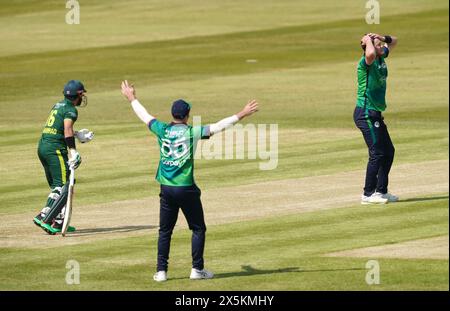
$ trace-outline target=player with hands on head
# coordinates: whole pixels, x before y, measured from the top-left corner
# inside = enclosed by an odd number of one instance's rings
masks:
[[[395,150],[382,114],[386,108],[386,84],[388,73],[387,66],[385,60],[390,54],[392,50],[397,44],[397,38],[393,36],[384,36],[374,33],[364,34],[361,40],[361,46],[364,52],[358,63],[357,74],[358,85],[356,105],[353,116],[355,124],[360,130],[362,134],[369,151],[369,158],[366,170],[365,184],[361,198],[361,204],[384,204],[388,202],[394,202],[398,201],[398,197],[388,192],[388,176],[390,172],[394,157]]]

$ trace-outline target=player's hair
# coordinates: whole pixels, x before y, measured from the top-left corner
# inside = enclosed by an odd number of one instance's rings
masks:
[[[361,47],[365,53],[366,47],[366,45],[361,41],[360,45],[361,43]]]
[[[189,116],[189,113],[185,114],[187,115],[182,116],[177,114],[173,115],[172,115],[175,120],[180,120],[178,121],[182,120],[188,116]]]

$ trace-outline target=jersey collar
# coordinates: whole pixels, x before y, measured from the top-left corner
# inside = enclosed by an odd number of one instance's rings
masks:
[[[65,98],[64,98],[62,102],[66,103],[66,104],[74,106],[72,102],[69,100]]]

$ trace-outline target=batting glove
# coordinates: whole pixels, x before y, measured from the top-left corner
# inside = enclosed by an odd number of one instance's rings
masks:
[[[75,168],[73,169],[77,169],[80,165],[82,161],[80,154],[74,149],[70,149],[71,157],[68,162],[68,164],[69,166]]]
[[[93,139],[94,135],[94,133],[93,132],[88,130],[89,129],[81,129],[75,133],[75,135],[80,142],[83,143],[89,142]]]

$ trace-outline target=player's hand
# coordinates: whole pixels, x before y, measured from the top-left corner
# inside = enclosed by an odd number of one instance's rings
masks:
[[[81,157],[77,150],[73,149],[70,149],[70,152],[71,156],[68,162],[68,165],[73,168],[76,169],[80,166],[81,162],[82,162]]]
[[[129,84],[127,80],[121,82],[121,91],[124,96],[131,102],[136,99],[135,90],[134,86]]]
[[[368,45],[366,44],[370,41],[372,41],[372,36],[371,38],[370,34],[367,34],[363,36],[361,40],[361,44],[366,45]]]
[[[369,33],[368,35],[370,36],[372,40],[378,39],[379,40],[383,42],[385,41],[385,37],[375,33]]]
[[[241,119],[248,116],[249,116],[258,111],[258,104],[256,100],[250,100],[241,112],[237,114],[240,120]]]
[[[88,130],[89,129],[82,129],[76,132],[75,133],[76,138],[82,143],[86,143],[91,141],[93,139],[94,135],[94,133],[93,132]]]

